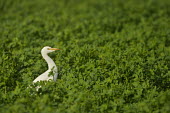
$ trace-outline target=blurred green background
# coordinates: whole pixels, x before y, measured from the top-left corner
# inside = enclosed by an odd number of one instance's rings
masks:
[[[0,0],[0,90],[0,113],[29,113],[33,112],[38,113],[128,113],[170,113],[170,23],[170,0],[91,0]],[[45,46],[49,46],[59,48],[62,50],[50,54],[51,58],[55,61],[59,71],[59,76],[56,82],[38,83],[30,88],[27,87],[31,85],[33,80],[42,73],[47,70],[47,65],[40,53],[41,49]],[[41,90],[37,92],[34,87],[40,84],[42,85]]]

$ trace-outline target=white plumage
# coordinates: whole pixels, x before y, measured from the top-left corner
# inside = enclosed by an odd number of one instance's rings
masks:
[[[46,62],[47,62],[48,66],[48,70],[36,78],[33,82],[34,83],[38,82],[39,81],[45,81],[52,80],[56,81],[58,74],[57,66],[56,66],[54,62],[48,55],[48,53],[55,52],[53,51],[59,50],[61,49],[54,48],[48,47],[50,46],[45,46],[41,51],[41,53]]]

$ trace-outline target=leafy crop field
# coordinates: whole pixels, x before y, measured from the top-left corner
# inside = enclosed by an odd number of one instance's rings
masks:
[[[0,0],[0,113],[90,113],[170,113],[170,1],[168,0],[88,0]],[[47,65],[40,53],[41,49],[45,46],[49,46],[58,48],[62,50],[50,53],[50,57],[55,61],[59,71],[59,76],[56,82],[41,82],[34,85],[31,83],[36,77],[47,70]],[[35,87],[41,84],[42,88],[37,92]]]

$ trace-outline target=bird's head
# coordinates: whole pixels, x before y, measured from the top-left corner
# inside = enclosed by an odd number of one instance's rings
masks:
[[[41,53],[43,53],[47,54],[53,52],[57,50],[61,50],[57,48],[52,48],[48,46],[45,46],[41,51]]]

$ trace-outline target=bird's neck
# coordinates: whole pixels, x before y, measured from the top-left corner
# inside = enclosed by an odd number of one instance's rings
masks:
[[[57,68],[53,60],[46,54],[42,54],[43,58],[44,58],[48,65],[48,70],[54,69],[58,69]]]

